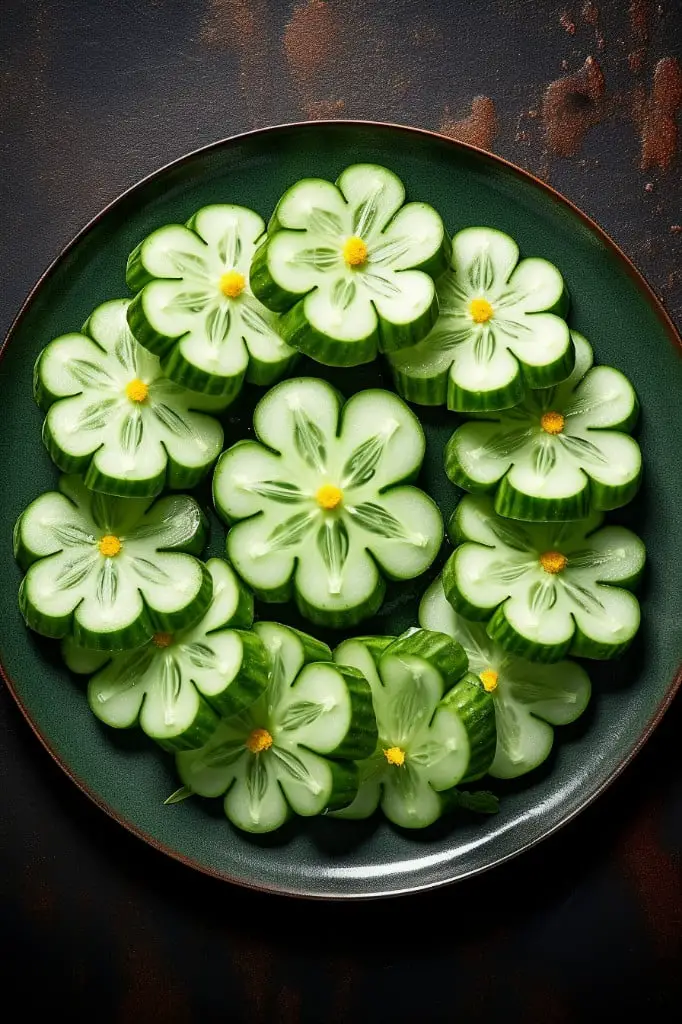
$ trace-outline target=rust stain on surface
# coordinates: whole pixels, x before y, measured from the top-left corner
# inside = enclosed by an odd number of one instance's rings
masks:
[[[654,72],[652,89],[649,98],[645,96],[642,89],[635,90],[633,105],[633,118],[641,132],[641,158],[640,165],[643,170],[654,168],[666,171],[671,167],[678,147],[679,132],[676,118],[682,106],[682,68],[678,60],[672,57],[665,57],[657,62]]]
[[[628,9],[628,16],[631,35],[634,45],[627,58],[630,71],[634,74],[639,74],[642,70],[645,63],[649,33],[648,24],[649,26],[650,6],[648,0],[632,0]]]
[[[603,116],[601,101],[605,91],[605,81],[600,67],[595,57],[589,56],[580,70],[574,74],[560,78],[550,83],[543,98],[542,113],[549,152],[559,156],[573,156],[578,152],[587,131],[599,123]]]
[[[658,812],[660,804],[645,809],[626,838],[620,852],[620,857],[624,872],[634,888],[657,950],[663,956],[678,956],[682,943],[682,873],[679,863],[663,848],[659,832]]]
[[[563,11],[560,16],[559,21],[561,26],[569,35],[574,36],[577,27],[567,11]]]
[[[449,138],[485,149],[490,150],[498,130],[498,124],[495,106],[493,101],[490,97],[481,95],[474,98],[471,105],[471,112],[465,117],[459,120],[452,120],[446,107],[445,115],[438,130]]]
[[[343,49],[341,34],[343,27],[335,11],[323,0],[303,0],[294,7],[284,32],[283,46],[290,75],[297,88],[304,113],[310,119],[332,118],[341,114],[345,107],[345,100],[335,97],[319,97],[320,77]]]
[[[230,49],[237,57],[239,86],[249,118],[250,125],[255,127],[259,122],[270,118],[272,107],[272,93],[271,82],[273,63],[271,48],[265,33],[268,22],[268,5],[266,0],[209,0],[200,28],[199,39],[203,45],[216,50]]]

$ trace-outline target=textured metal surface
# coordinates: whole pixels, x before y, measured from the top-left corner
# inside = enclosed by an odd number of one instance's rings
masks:
[[[148,171],[194,147],[243,129],[303,117],[369,117],[437,128],[493,150],[544,177],[598,220],[644,271],[679,325],[682,318],[682,192],[678,143],[682,10],[678,2],[547,3],[543,1],[347,0],[281,3],[264,0],[114,0],[110,3],[5,0],[0,11],[3,253],[0,317],[4,329],[28,288],[61,245],[107,201]],[[29,1011],[69,1006],[75,1019],[88,1008],[104,1020],[360,1021],[367,1020],[590,1020],[636,1008],[659,1016],[679,1006],[682,941],[682,771],[677,754],[682,717],[678,701],[648,748],[599,804],[536,851],[484,878],[444,892],[378,906],[334,907],[287,903],[234,890],[192,874],[145,848],[88,805],[41,752],[4,692],[0,697],[3,779],[0,814],[3,965]]]

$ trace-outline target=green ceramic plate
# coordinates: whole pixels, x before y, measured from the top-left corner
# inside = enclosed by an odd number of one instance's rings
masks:
[[[0,461],[3,496],[0,536],[0,640],[7,683],[36,734],[67,773],[102,808],[143,839],[196,868],[243,885],[292,894],[331,898],[396,894],[436,886],[478,873],[515,855],[550,834],[588,804],[607,786],[640,748],[673,697],[682,642],[682,592],[678,568],[682,561],[682,364],[679,339],[649,287],[600,229],[549,188],[503,161],[429,133],[377,124],[333,122],[286,126],[248,134],[208,147],[159,171],[117,200],[82,232],[52,266],[27,301],[8,337],[1,366],[3,414]],[[38,351],[55,335],[78,328],[97,303],[126,293],[124,272],[127,254],[151,229],[171,221],[182,221],[203,204],[224,201],[251,206],[267,218],[284,188],[305,175],[335,178],[343,167],[356,160],[383,163],[401,175],[411,196],[434,204],[452,231],[470,224],[490,224],[512,234],[525,254],[541,255],[558,264],[573,295],[571,323],[593,342],[599,361],[619,366],[635,383],[643,408],[640,438],[645,458],[646,483],[638,501],[617,517],[643,535],[650,556],[643,597],[644,624],[636,646],[623,662],[592,668],[594,703],[577,726],[561,730],[552,760],[538,773],[498,790],[503,797],[500,815],[483,819],[451,819],[418,836],[401,832],[378,820],[359,824],[317,819],[264,839],[252,839],[231,829],[218,807],[198,800],[164,807],[164,799],[177,785],[170,760],[136,734],[106,732],[90,714],[80,685],[61,668],[55,648],[24,630],[15,599],[20,575],[12,560],[11,529],[17,514],[57,477],[40,440],[41,417],[31,398],[32,367]],[[456,498],[442,471],[442,446],[452,429],[452,415],[439,410],[421,414],[429,441],[422,483],[449,514]],[[365,630],[396,633],[415,622],[418,599],[431,577],[393,592],[381,616]],[[343,392],[391,382],[382,365],[328,374]],[[256,394],[249,392],[229,414],[228,429],[236,439],[247,431]],[[211,551],[221,553],[225,532],[213,518]]]

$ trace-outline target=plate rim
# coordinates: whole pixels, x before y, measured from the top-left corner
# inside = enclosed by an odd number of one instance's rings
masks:
[[[97,212],[59,251],[40,275],[23,300],[0,345],[1,361],[38,293],[72,251],[120,204],[124,203],[132,194],[168,172],[197,157],[236,143],[253,136],[267,136],[288,129],[312,129],[326,125],[388,129],[408,135],[414,134],[444,142],[456,150],[471,153],[486,162],[509,170],[542,190],[576,216],[608,248],[647,301],[674,347],[682,354],[682,337],[660,298],[636,264],[598,223],[578,206],[547,182],[504,157],[429,129],[370,119],[328,119],[283,122],[237,133],[196,148],[162,165],[129,186]],[[295,892],[283,885],[259,884],[214,868],[168,846],[119,813],[65,763],[33,719],[4,664],[0,650],[0,675],[25,721],[44,749],[63,772],[92,803],[128,832],[171,859],[203,874],[251,890],[275,895],[320,901],[368,900],[408,895],[430,891],[475,877],[512,860],[539,844],[567,825],[597,800],[619,777],[641,751],[668,710],[682,682],[682,662],[678,668],[655,712],[649,720],[632,748],[607,777],[582,803],[532,839],[525,841],[514,851],[499,856],[482,866],[469,869],[456,876],[379,892]]]

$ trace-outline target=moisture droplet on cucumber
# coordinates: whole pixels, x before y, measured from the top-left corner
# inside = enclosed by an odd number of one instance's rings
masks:
[[[223,796],[226,816],[236,827],[255,834],[273,831],[281,826],[292,813],[306,817],[348,805],[357,794],[358,774],[353,760],[369,754],[375,747],[377,732],[369,685],[359,671],[332,663],[330,650],[312,637],[278,624],[262,622],[253,627],[267,650],[270,667],[268,687],[262,698],[244,714],[221,721],[211,738],[201,749],[177,755],[177,769],[184,786],[183,795]]]
[[[297,378],[276,386],[259,402],[254,414],[254,430],[260,442],[241,442],[222,454],[214,476],[214,498],[217,510],[231,526],[227,540],[227,554],[238,572],[262,600],[280,602],[293,595],[302,614],[313,622],[337,628],[351,626],[377,612],[385,592],[384,576],[402,581],[419,576],[432,562],[440,548],[443,534],[441,512],[424,492],[403,482],[417,476],[425,450],[424,433],[416,417],[396,395],[375,389],[357,393],[346,404],[325,381]]]
[[[128,322],[139,343],[160,357],[163,372],[176,383],[195,391],[223,397],[228,403],[238,395],[244,381],[268,386],[286,373],[297,354],[281,338],[279,321],[252,293],[247,281],[252,255],[266,225],[258,214],[242,207],[228,204],[207,206],[196,212],[185,225],[173,224],[157,229],[137,246],[128,260],[127,283],[137,293],[128,310]]]
[[[446,634],[462,645],[468,658],[470,670],[478,676],[486,690],[492,695],[495,715],[496,752],[487,774],[499,778],[516,778],[531,771],[547,759],[551,750],[554,738],[554,726],[569,724],[577,719],[587,707],[591,692],[590,680],[584,669],[574,662],[564,661],[549,665],[536,664],[509,653],[488,637],[484,624],[468,621],[458,614],[447,600],[439,577],[427,590],[420,605],[419,620],[422,627]]]
[[[335,184],[322,179],[305,179],[290,187],[279,201],[264,238],[256,252],[251,270],[251,285],[256,296],[270,309],[284,313],[280,328],[288,344],[326,365],[351,366],[372,361],[379,351],[387,352],[408,347],[423,339],[435,321],[439,309],[433,281],[447,266],[450,244],[441,219],[434,209],[422,202],[405,203],[405,190],[399,178],[389,170],[371,163],[348,166]]]
[[[44,636],[59,638],[72,635],[80,646],[96,650],[120,650],[133,648],[149,640],[156,631],[171,632],[191,626],[203,616],[211,600],[212,582],[206,566],[195,556],[202,551],[207,535],[207,521],[196,500],[184,494],[155,499],[116,498],[89,491],[78,476],[61,476],[58,491],[46,492],[34,500],[17,520],[14,533],[14,555],[26,573],[19,590],[19,607],[28,626]]]
[[[453,237],[451,268],[438,282],[439,318],[428,336],[419,344],[389,356],[398,392],[409,401],[423,405],[447,405],[451,410],[476,412],[509,408],[521,402],[527,389],[548,387],[567,379],[574,366],[574,348],[564,318],[569,301],[560,272],[551,263],[537,257],[520,260],[518,247],[511,237],[492,228],[470,227],[459,232]]]
[[[378,729],[378,743],[372,755],[359,763],[360,785],[356,799],[336,816],[351,819],[367,818],[380,806],[389,821],[406,828],[424,828],[437,820],[449,805],[442,795],[462,782],[480,778],[489,768],[495,749],[495,723],[492,699],[477,677],[467,672],[468,662],[462,646],[442,633],[413,629],[384,647],[384,638],[354,639],[343,642],[334,653],[335,661],[360,671],[370,684]]]
[[[638,404],[634,389],[622,373],[608,366],[594,367],[592,348],[580,334],[572,333],[576,354],[575,369],[567,381],[555,387],[528,392],[522,403],[514,408],[467,422],[455,431],[445,449],[445,467],[450,480],[467,491],[492,493],[497,514],[515,519],[531,521],[563,521],[584,519],[592,510],[605,511],[628,504],[637,492],[641,477],[641,454],[638,444],[627,433],[637,420]]]
[[[52,341],[39,355],[34,373],[36,399],[47,414],[43,426],[43,439],[50,454],[61,471],[82,474],[88,488],[117,496],[152,497],[166,488],[178,489],[195,487],[211,468],[223,447],[223,428],[217,420],[205,413],[222,411],[226,400],[190,392],[162,375],[159,359],[136,343],[125,319],[129,301],[124,299],[106,302],[92,313],[80,334],[67,334]]]
[[[496,516],[490,496],[465,496],[456,509],[449,529],[454,543],[458,545],[443,570],[443,588],[454,609],[468,619],[486,622],[487,635],[506,650],[540,662],[560,661],[567,654],[598,659],[613,659],[628,647],[640,626],[639,602],[627,588],[635,587],[644,568],[645,550],[642,541],[632,532],[620,526],[602,526],[603,516],[595,512],[583,521],[557,524],[533,524],[516,522]]]

